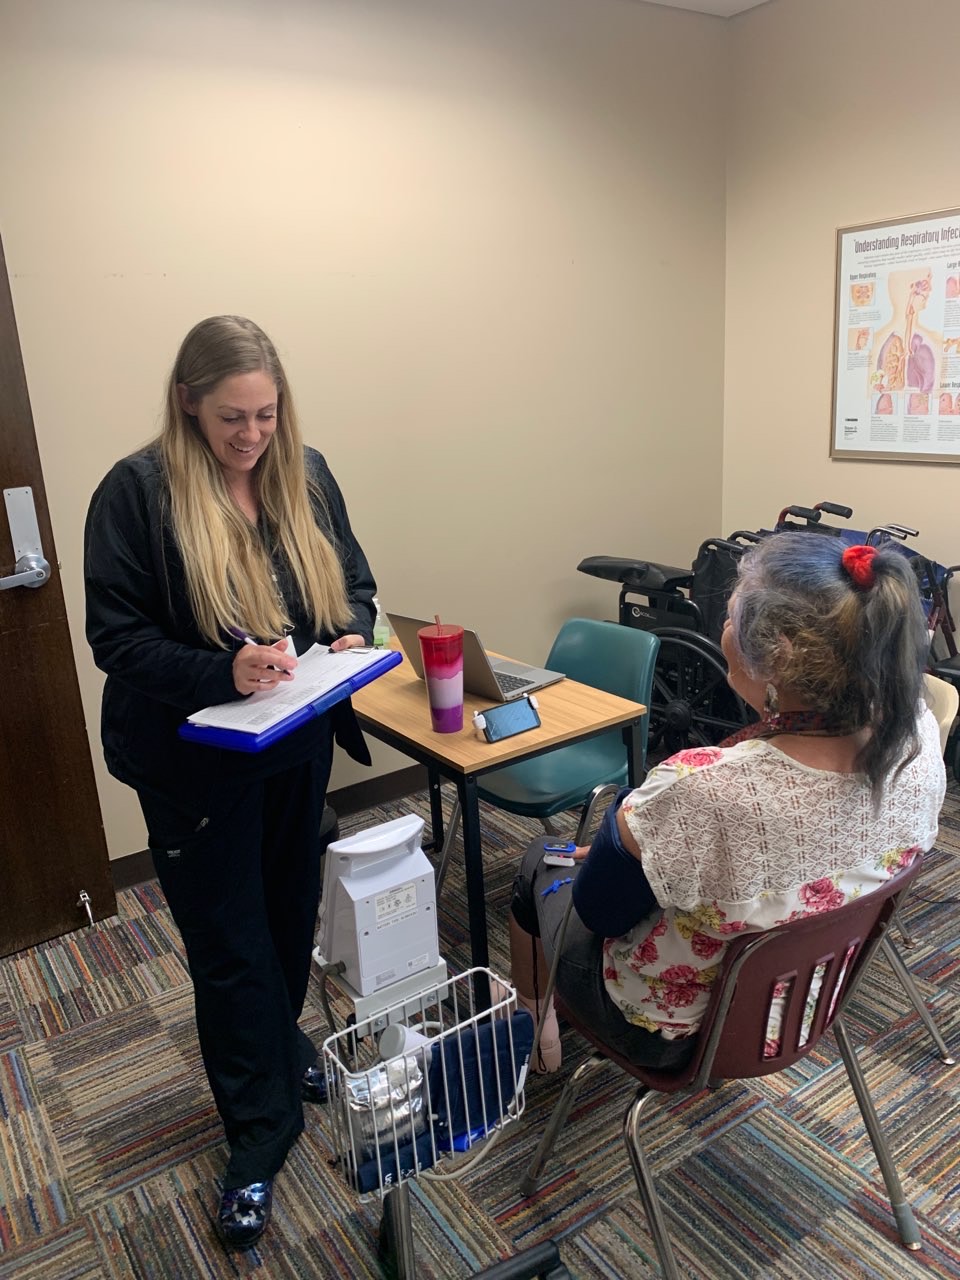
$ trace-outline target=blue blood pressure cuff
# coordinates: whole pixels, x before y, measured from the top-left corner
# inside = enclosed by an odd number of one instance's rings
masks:
[[[390,1186],[409,1174],[432,1167],[436,1151],[462,1151],[490,1133],[510,1111],[524,1083],[534,1032],[533,1018],[526,1010],[517,1010],[508,1018],[481,1013],[454,1033],[441,1036],[430,1044],[426,1091],[420,1102],[421,1121],[411,1129],[412,1097],[407,1099],[407,1109],[396,1105],[398,1095],[395,1091],[385,1096],[386,1106],[375,1111],[372,1104],[352,1108],[352,1115],[361,1127],[361,1142],[352,1141],[343,1165],[347,1177],[356,1190],[363,1193]],[[357,1077],[361,1082],[383,1068],[375,1068]],[[414,1132],[425,1124],[424,1132]]]
[[[610,806],[574,881],[572,893],[577,914],[589,930],[604,937],[619,937],[659,907],[640,861],[624,847],[617,824],[617,813],[624,799],[633,789],[623,788]]]

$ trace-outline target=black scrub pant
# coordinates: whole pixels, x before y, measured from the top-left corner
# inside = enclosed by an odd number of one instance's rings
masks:
[[[138,792],[146,821],[155,869],[184,943],[194,988],[198,1035],[205,1068],[230,1148],[223,1186],[231,1188],[274,1177],[304,1125],[300,1083],[303,1072],[317,1061],[317,1049],[297,1025],[308,983],[321,886],[320,826],[333,749],[329,739],[318,756],[271,776],[216,787],[200,812],[190,812],[156,793]]]

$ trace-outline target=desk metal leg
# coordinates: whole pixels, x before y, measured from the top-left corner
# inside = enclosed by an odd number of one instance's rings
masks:
[[[444,843],[444,826],[442,804],[441,781],[439,773],[434,769],[428,766],[428,786],[431,814],[431,840],[429,848],[435,851],[442,850]]]
[[[440,852],[440,858],[436,873],[436,893],[439,898],[444,883],[457,833],[460,823],[460,806],[459,797],[455,795],[445,837]]]
[[[632,787],[636,787],[642,784],[645,774],[643,763],[642,736],[641,735],[642,721],[638,720],[624,727],[623,736],[627,754],[628,783]]]
[[[478,792],[476,778],[468,774],[457,780],[457,784],[462,816],[462,831],[466,877],[466,887],[472,959],[473,966],[487,966],[489,961],[485,898],[480,831]]]

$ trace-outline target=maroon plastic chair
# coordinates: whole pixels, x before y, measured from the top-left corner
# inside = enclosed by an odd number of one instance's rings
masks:
[[[522,1195],[532,1195],[558,1135],[583,1084],[598,1068],[611,1061],[642,1083],[624,1117],[623,1136],[666,1280],[680,1280],[658,1195],[638,1135],[641,1110],[650,1093],[695,1092],[733,1080],[763,1076],[788,1068],[811,1052],[825,1031],[832,1029],[886,1185],[900,1238],[907,1249],[921,1249],[920,1232],[904,1193],[841,1015],[881,942],[898,900],[919,872],[922,859],[918,853],[911,866],[890,879],[885,885],[833,911],[808,916],[764,933],[741,935],[728,945],[690,1063],[676,1072],[639,1067],[606,1048],[583,1020],[566,1007],[557,992],[557,1011],[594,1047],[595,1053],[571,1074],[520,1186]],[[783,1002],[778,1044],[767,1041],[768,1014],[775,992]],[[815,1000],[811,1018],[806,1008],[812,983]],[[556,968],[555,958],[546,994],[552,990]]]

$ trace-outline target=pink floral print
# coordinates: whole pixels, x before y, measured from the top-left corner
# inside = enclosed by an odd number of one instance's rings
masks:
[[[918,722],[922,751],[895,779],[878,813],[869,791],[857,777],[807,769],[769,743],[753,739],[728,748],[696,747],[680,752],[652,770],[643,786],[626,797],[622,811],[642,853],[642,865],[663,912],[641,921],[622,937],[605,939],[603,973],[609,995],[628,1021],[674,1039],[696,1035],[729,940],[739,934],[764,931],[791,919],[829,911],[879,886],[934,842],[945,776],[936,722],[925,712]],[[785,990],[773,992],[762,1053],[769,1058],[779,1054]]]
[[[723,751],[717,747],[700,747],[696,748],[689,748],[676,753],[663,763],[668,765],[684,767],[688,769],[702,767],[716,763],[723,758]]]
[[[691,948],[696,956],[703,959],[711,959],[724,949],[724,944],[721,940],[699,931],[695,931],[690,940]]]
[[[844,904],[844,896],[830,877],[824,877],[810,883],[802,885],[799,890],[800,899],[806,909],[802,914],[813,914],[837,909]]]

